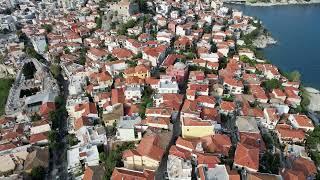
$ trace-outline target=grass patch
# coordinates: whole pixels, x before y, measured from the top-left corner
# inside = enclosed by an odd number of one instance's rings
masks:
[[[4,111],[6,102],[9,92],[10,89],[12,84],[13,84],[14,80],[15,79],[7,79],[3,78],[1,79],[0,80],[0,116],[4,114]]]

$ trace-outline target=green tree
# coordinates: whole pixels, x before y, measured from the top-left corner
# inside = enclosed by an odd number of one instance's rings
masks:
[[[216,43],[215,44],[212,40],[210,43],[211,45],[211,49],[210,50],[212,53],[216,53],[217,52],[217,48]]]
[[[320,146],[320,126],[316,126],[314,130],[312,132],[308,132],[308,135],[306,139],[306,148],[312,159],[318,167],[320,164],[320,152],[318,147]]]
[[[4,59],[6,57],[2,54],[0,54],[0,64],[4,63]]]
[[[70,49],[69,48],[65,46],[63,49],[64,49],[64,53],[66,54],[70,54]]]
[[[44,29],[49,33],[51,32],[53,28],[51,27],[53,26],[48,24],[44,24],[40,26]]]
[[[55,64],[51,64],[50,67],[50,71],[53,75],[56,79],[61,73],[61,67],[59,65]]]
[[[137,0],[137,2],[139,6],[139,11],[143,13],[148,14],[149,12],[147,4],[147,1],[145,0]]]
[[[280,155],[276,153],[277,154],[273,154],[269,152],[265,152],[261,158],[261,161],[259,169],[259,172],[266,173],[277,174],[279,173],[280,163]]]
[[[304,87],[301,87],[300,90],[301,90],[300,92],[301,98],[301,102],[300,104],[303,111],[307,111],[307,107],[309,106],[310,102],[310,96],[306,90],[305,91]]]
[[[102,20],[101,15],[100,17],[96,17],[95,19],[96,25],[96,29],[101,29],[102,25]]]
[[[87,49],[84,47],[83,46],[80,50],[80,55],[79,62],[77,62],[81,65],[85,65],[86,61],[86,57]]]
[[[212,26],[210,25],[206,25],[208,24],[204,25],[203,29],[204,31],[204,33],[211,33],[212,31]]]
[[[129,28],[133,28],[136,24],[136,21],[131,19],[132,20],[130,20],[125,23],[121,25],[120,26],[120,27],[117,33],[120,35],[125,35],[127,33],[127,29]]]
[[[33,78],[36,71],[36,69],[33,63],[34,62],[29,62],[23,65],[23,67],[22,72],[26,79],[31,79]]]
[[[77,137],[73,134],[68,134],[68,144],[71,146],[77,145],[79,141],[78,141]]]
[[[133,67],[137,66],[137,61],[133,60],[127,60],[126,63],[127,65],[128,63],[129,67]]]
[[[268,80],[262,83],[262,84],[266,91],[271,92],[272,92],[273,89],[282,88],[281,82],[279,80],[275,79],[270,79],[272,80]]]
[[[38,60],[42,62],[44,59],[41,55],[36,52],[33,46],[26,46],[25,51],[27,55]]]
[[[45,179],[46,171],[44,167],[40,166],[36,167],[31,170],[30,176],[32,180],[43,180]]]
[[[0,116],[4,114],[4,110],[7,99],[9,92],[10,89],[12,84],[14,83],[14,79],[5,78],[5,79],[3,78],[1,79],[0,80]]]
[[[122,159],[122,155],[123,151],[135,148],[134,143],[130,142],[126,142],[118,146],[113,150],[109,152],[109,154],[104,153],[106,152],[99,153],[100,159],[103,163],[105,167],[105,179],[110,179],[113,171],[115,167],[123,166]]]
[[[31,116],[31,120],[32,122],[41,120],[41,116],[37,113],[36,113]]]
[[[220,58],[219,59],[219,70],[222,69],[226,68],[228,61],[226,57],[222,57]]]
[[[299,71],[295,70],[296,71],[289,72],[287,75],[288,80],[292,82],[293,80],[293,82],[297,82],[300,81],[301,75]]]
[[[142,97],[142,102],[140,103],[139,116],[140,114],[141,118],[145,118],[145,114],[146,108],[151,107],[153,102],[152,97],[153,91],[150,86],[146,86],[144,89]]]
[[[251,59],[244,55],[243,55],[239,57],[241,58],[240,59],[242,62],[250,64],[250,66],[255,66],[257,62],[256,61]]]
[[[142,53],[140,51],[139,53],[133,56],[132,58],[133,60],[136,59],[141,59],[142,57]]]

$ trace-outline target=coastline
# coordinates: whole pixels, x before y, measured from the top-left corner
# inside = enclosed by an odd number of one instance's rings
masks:
[[[308,95],[307,94],[309,101],[310,101],[308,107],[307,105],[307,109],[309,113],[311,112],[320,115],[320,89],[315,87],[311,85],[307,85],[309,86],[304,87]],[[270,46],[277,45],[279,42],[270,34],[260,34],[254,39],[253,40],[253,45],[255,49],[264,49]],[[300,4],[303,5],[307,3],[302,3],[296,2],[295,4],[283,3],[257,3],[255,6],[267,6],[286,5],[296,5]],[[320,0],[315,0],[318,2],[313,1],[307,4],[316,4],[320,3]],[[254,6],[253,5],[246,3],[242,5],[244,5]],[[304,84],[302,80],[301,82],[302,86]],[[316,118],[319,122],[320,124],[320,119]],[[262,25],[263,29],[264,28],[266,26]]]
[[[309,5],[320,4],[320,0],[312,0],[308,2],[304,1],[302,2],[295,1],[289,2],[271,2],[267,3],[261,2],[252,3],[246,2],[245,3],[239,2],[224,2],[225,4],[229,4],[244,5],[248,6],[263,7],[277,6],[294,5]]]

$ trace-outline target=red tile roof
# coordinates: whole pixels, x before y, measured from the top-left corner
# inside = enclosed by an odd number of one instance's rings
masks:
[[[112,89],[111,94],[111,100],[112,104],[123,103],[125,102],[124,90],[120,88],[116,89]]]
[[[210,136],[202,137],[201,140],[203,143],[203,145],[207,152],[213,153],[217,153],[221,154],[225,156],[228,156],[230,148],[231,148],[232,144],[229,136],[222,134],[217,134]]]
[[[90,78],[90,80],[92,83],[99,82],[111,81],[112,79],[112,77],[109,72],[105,71],[101,71],[103,72],[92,73],[89,78]]]
[[[216,165],[220,163],[220,161],[218,157],[210,154],[198,153],[196,153],[197,157],[197,161],[199,165],[206,165],[209,167],[207,168],[212,168]]]
[[[170,118],[160,117],[148,117],[142,121],[142,124],[150,124],[148,125],[152,126],[152,124],[157,124],[169,126],[170,124]]]
[[[46,115],[50,113],[50,112],[55,110],[55,103],[53,102],[45,102],[47,103],[43,103],[40,107],[39,112],[40,110],[40,115]]]
[[[95,56],[99,57],[103,57],[107,55],[109,53],[105,51],[106,50],[95,48],[90,48],[88,52],[89,53],[90,53]]]
[[[221,110],[228,111],[234,111],[236,107],[236,104],[233,102],[226,101],[222,101],[220,104],[220,106]]]
[[[276,129],[279,133],[280,134],[282,139],[291,139],[296,138],[294,139],[304,140],[305,138],[305,132],[303,130],[293,129],[289,126],[287,125],[278,125],[277,124]]]
[[[305,115],[297,114],[298,115],[293,115],[296,121],[299,125],[299,126],[304,127],[314,127],[314,126],[311,120]]]
[[[3,151],[16,148],[17,146],[11,143],[6,143],[8,144],[0,144],[0,152]]]
[[[302,171],[306,177],[311,176],[315,176],[317,173],[317,169],[314,162],[311,160],[309,160],[301,157],[296,159],[295,159],[293,163],[293,170],[298,171]]]
[[[193,118],[185,117],[183,119],[183,125],[186,126],[212,126],[212,123],[210,121],[206,121]]]
[[[282,170],[281,174],[284,179],[285,180],[302,180],[306,179],[306,178],[303,172],[299,170],[297,171],[298,170],[285,169],[283,170]]]
[[[129,58],[130,58],[134,55],[133,54],[131,51],[124,48],[116,48],[112,50],[112,55],[120,59]]]
[[[79,118],[74,121],[74,126],[75,130],[77,130],[84,126],[89,126],[94,125],[89,121],[90,120],[86,117],[83,116]]]
[[[197,102],[199,103],[203,103],[214,104],[215,106],[216,100],[213,96],[209,96],[201,95],[202,96],[198,96],[196,99]]]
[[[162,157],[164,154],[164,150],[160,147],[159,143],[159,139],[158,135],[147,135],[149,136],[144,136],[140,142],[137,148],[136,147],[136,152],[141,156],[146,156],[152,159],[159,161],[161,161]],[[128,154],[129,151],[133,151],[132,150],[128,150],[123,154]]]
[[[185,100],[181,111],[185,113],[200,114],[197,104],[197,102],[196,101],[186,100]]]
[[[220,123],[221,121],[220,115],[217,109],[215,108],[210,108],[204,107],[201,112],[200,117],[205,120],[212,120],[217,122]]]
[[[150,47],[145,47],[143,50],[144,53],[150,56],[157,57],[166,50],[167,47],[163,45],[160,45],[154,48]]]
[[[173,145],[170,147],[169,154],[172,155],[179,157],[183,159],[190,159],[191,157],[191,152],[184,149],[180,148],[175,145]]]
[[[265,144],[262,137],[260,133],[251,133],[243,132],[239,132],[240,138],[240,142],[248,147],[257,148],[259,148],[261,152],[265,151],[266,149]]]
[[[155,172],[150,170],[145,169],[143,172],[139,171],[136,171],[128,169],[122,168],[118,168],[116,167],[113,172],[112,175],[111,179],[114,180],[154,180],[155,178]]]
[[[235,164],[240,165],[245,167],[250,168],[254,170],[258,170],[259,168],[259,149],[257,148],[248,147],[240,143],[238,143],[237,146],[235,153],[234,162]]]
[[[31,144],[39,142],[39,141],[48,140],[48,133],[46,132],[42,133],[40,133],[31,135],[29,141]]]
[[[168,108],[154,107],[149,107],[151,108],[146,108],[146,110],[145,114],[148,116],[150,114],[156,114],[160,116],[162,115],[165,116],[171,116],[172,112],[172,109]]]
[[[96,114],[98,113],[97,110],[95,103],[93,103],[89,102],[91,103],[77,104],[75,107],[75,111],[78,112],[76,111],[80,111],[84,110],[84,113],[83,111],[82,116],[87,116],[89,114]]]
[[[196,149],[196,146],[199,141],[195,139],[185,139],[179,136],[176,142],[177,147],[178,146],[180,146],[190,149],[192,149],[192,151]]]

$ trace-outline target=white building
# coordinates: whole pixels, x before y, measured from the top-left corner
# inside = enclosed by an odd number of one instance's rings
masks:
[[[312,122],[306,115],[298,114],[290,114],[288,118],[288,119],[291,123],[294,128],[301,129],[305,131],[312,131],[314,130],[314,126]]]
[[[206,177],[206,179],[211,180],[215,179],[218,180],[229,180],[229,175],[225,165],[221,165],[217,164],[214,168],[207,168],[209,167],[204,168],[204,173]]]
[[[164,75],[162,76],[161,77],[159,83],[158,93],[178,93],[179,91],[178,83],[170,76],[166,76]]]
[[[122,0],[118,2],[114,2],[109,5],[109,9],[117,12],[119,16],[123,17],[124,20],[128,19],[131,16],[137,13],[138,13],[139,9],[139,5],[138,4],[133,2],[134,1],[126,0]]]
[[[81,167],[79,152],[79,148],[73,148],[75,149],[71,149],[67,151],[67,158],[68,168],[68,172],[71,173],[71,172],[75,174],[83,172],[81,170],[82,165]]]
[[[99,154],[97,146],[87,145],[88,146],[78,147],[74,148],[67,151],[67,160],[68,172],[71,173],[75,174],[82,173],[82,167],[85,166],[95,166],[99,165]]]
[[[158,34],[157,35],[156,37],[157,41],[161,42],[165,42],[170,43],[173,37],[173,34],[171,32],[165,31],[160,31],[156,33]]]
[[[171,180],[191,180],[192,176],[191,177],[192,169],[192,164],[190,159],[184,159],[178,156],[172,155],[174,154],[169,154],[168,157],[167,164],[168,178]]]
[[[76,131],[76,136],[80,141],[79,145],[84,145],[88,144],[95,145],[100,145],[105,143],[107,138],[106,136],[106,132],[104,127],[100,125],[95,125],[97,126],[84,126],[80,128],[80,129]]]
[[[199,54],[200,58],[207,61],[214,62],[219,62],[219,57],[217,53],[203,53]]]
[[[264,111],[264,118],[265,122],[262,122],[262,125],[267,128],[272,130],[275,129],[275,128],[277,124],[280,119],[280,117],[277,112],[277,109],[275,108],[265,108]]]
[[[46,50],[47,46],[47,44],[46,39],[44,35],[34,35],[30,37],[30,39],[36,52],[40,54],[44,54]]]
[[[82,93],[83,93],[83,87],[87,84],[87,80],[85,76],[71,76],[69,80],[69,84],[68,88],[69,92],[69,95],[78,95]]]
[[[142,95],[143,88],[139,85],[135,85],[137,86],[127,86],[124,93],[125,94],[125,98],[128,100],[133,100],[135,102],[140,102]]]
[[[122,117],[121,117],[117,125],[117,131],[116,136],[119,141],[136,141],[141,139],[141,129],[139,130],[135,125],[141,123],[141,117],[139,116],[124,116]]]
[[[43,124],[38,126],[34,126],[30,128],[30,133],[31,135],[36,134],[37,134],[50,131],[51,129],[50,125],[48,124],[50,123],[45,123],[47,124]]]

